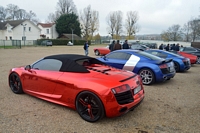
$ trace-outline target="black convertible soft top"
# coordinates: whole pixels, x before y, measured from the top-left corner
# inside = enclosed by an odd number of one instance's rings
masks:
[[[56,59],[61,61],[62,63],[62,67],[61,65],[60,71],[65,72],[72,72],[87,73],[89,72],[86,67],[83,66],[83,62],[87,62],[91,64],[100,64],[107,65],[102,62],[94,58],[88,56],[75,54],[60,54],[56,55],[53,55],[45,57],[43,58],[46,59]]]

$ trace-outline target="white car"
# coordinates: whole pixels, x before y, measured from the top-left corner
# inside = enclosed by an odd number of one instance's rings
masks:
[[[67,45],[72,46],[73,46],[73,44],[70,40]]]

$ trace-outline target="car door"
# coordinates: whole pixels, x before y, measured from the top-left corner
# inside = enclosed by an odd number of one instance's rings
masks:
[[[109,65],[117,68],[122,69],[126,63],[130,56],[129,54],[122,52],[112,52],[114,53],[110,53],[110,54],[106,56],[106,58],[104,62]]]
[[[31,92],[29,93],[34,93],[39,95],[48,96],[46,97],[51,96],[54,91],[57,84],[57,80],[63,73],[64,72],[59,72],[60,69],[62,64],[60,61],[53,59],[46,59],[35,63],[34,65],[33,63],[31,70],[27,70],[23,75],[23,83],[24,88],[27,88],[27,91]]]

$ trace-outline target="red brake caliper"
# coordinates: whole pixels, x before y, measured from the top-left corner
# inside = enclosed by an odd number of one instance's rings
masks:
[[[83,106],[87,107],[87,109],[91,119],[94,119],[94,117],[92,113],[92,109],[91,105],[83,101],[83,99],[79,99],[79,101]]]

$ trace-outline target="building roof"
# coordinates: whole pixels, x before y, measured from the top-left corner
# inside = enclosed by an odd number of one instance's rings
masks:
[[[39,26],[40,24],[43,28],[47,28],[51,27],[56,23],[38,23]]]
[[[60,38],[72,39],[72,34],[62,34]],[[76,40],[81,40],[83,39],[75,34],[73,34],[73,39]]]
[[[0,30],[6,30],[6,24],[10,24],[9,25],[13,26],[13,28],[14,28],[19,25],[25,21],[27,20],[12,20],[14,21],[10,21],[0,22]]]

